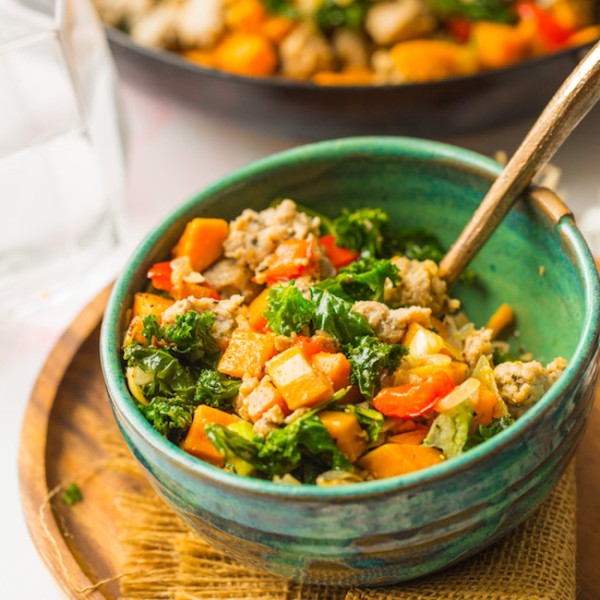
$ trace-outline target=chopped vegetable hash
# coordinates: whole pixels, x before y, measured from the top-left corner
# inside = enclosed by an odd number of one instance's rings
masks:
[[[566,368],[566,361],[559,357],[545,367],[527,356],[508,361],[507,344],[496,337],[515,320],[511,307],[504,303],[491,317],[486,327],[477,329],[460,310],[460,302],[448,296],[446,284],[439,276],[437,262],[443,254],[434,235],[418,229],[395,229],[383,209],[369,208],[347,211],[333,220],[286,199],[260,212],[248,209],[231,223],[215,218],[196,218],[188,223],[169,260],[155,264],[148,272],[148,291],[136,293],[123,347],[127,384],[140,410],[158,432],[204,462],[244,475],[285,483],[331,485],[391,477],[422,469],[459,455],[501,432],[543,395]]]
[[[137,44],[174,51],[203,66],[251,77],[279,76],[310,81],[323,86],[415,83],[469,75],[481,71],[506,67],[529,58],[584,44],[600,37],[600,28],[595,20],[595,0],[163,0],[94,0],[102,18],[106,23],[128,32]]]

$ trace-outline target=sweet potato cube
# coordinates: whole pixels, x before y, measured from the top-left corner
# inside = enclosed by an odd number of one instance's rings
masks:
[[[183,450],[207,462],[216,466],[222,467],[225,462],[223,458],[207,436],[204,429],[206,425],[214,423],[222,425],[226,427],[236,422],[240,421],[239,417],[205,405],[199,405],[195,411],[192,424],[181,446]]]
[[[379,479],[402,475],[438,464],[444,460],[443,454],[438,450],[430,447],[395,443],[386,443],[371,451],[359,459],[357,463],[359,467],[370,472],[374,478]]]
[[[428,427],[420,427],[414,430],[402,433],[399,433],[388,438],[388,442],[398,444],[421,445],[428,433]]]
[[[312,407],[330,398],[334,392],[333,387],[327,376],[313,366],[298,347],[291,347],[273,358],[266,364],[266,369],[271,379],[283,397],[288,407],[292,411],[301,407]]]
[[[249,305],[247,315],[250,326],[254,331],[263,332],[267,324],[267,320],[264,314],[268,308],[268,297],[269,289],[265,288]]]
[[[174,259],[184,256],[189,257],[192,267],[195,271],[203,271],[220,257],[223,251],[223,244],[228,234],[228,224],[224,219],[210,218],[196,218],[187,223],[184,232],[172,251]]]
[[[172,294],[175,299],[183,299],[192,296],[196,298],[212,298],[217,300],[221,299],[220,295],[213,289],[207,286],[183,281],[180,286],[173,288]]]
[[[147,345],[147,341],[142,332],[144,327],[142,320],[139,316],[135,316],[131,321],[125,334],[123,342],[123,347],[124,347],[135,341],[143,345]]]
[[[270,334],[263,334],[247,330],[237,330],[233,332],[229,343],[219,362],[218,371],[239,378],[246,376],[261,378],[266,362],[276,353],[274,336]]]
[[[355,415],[343,412],[326,410],[320,412],[318,416],[342,453],[347,457],[350,462],[354,462],[367,448],[366,436],[361,428]]]
[[[473,424],[474,429],[480,425],[489,425],[496,416],[499,404],[499,399],[495,392],[482,385],[480,385],[475,409],[476,415]]]
[[[250,393],[246,399],[246,406],[248,415],[254,423],[268,410],[277,405],[281,407],[284,412],[289,412],[284,400],[281,394],[267,378],[263,378],[256,388]]]
[[[147,316],[152,315],[158,316],[174,303],[174,300],[153,294],[147,293],[136,293],[134,297],[132,312],[132,317],[139,317],[142,319]]]
[[[328,376],[332,384],[335,391],[349,386],[350,382],[351,364],[343,353],[319,352],[312,357],[312,364]]]

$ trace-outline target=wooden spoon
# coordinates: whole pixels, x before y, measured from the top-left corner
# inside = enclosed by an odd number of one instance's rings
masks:
[[[506,166],[500,176],[496,179],[472,217],[448,252],[440,263],[439,274],[451,286],[494,231],[522,192],[526,189],[537,172],[542,169],[578,124],[600,98],[600,41],[590,51],[569,76],[550,101]]]

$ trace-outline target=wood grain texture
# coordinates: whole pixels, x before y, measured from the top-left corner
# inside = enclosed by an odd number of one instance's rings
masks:
[[[96,590],[82,593],[84,589],[119,573],[119,536],[113,497],[124,492],[138,492],[147,484],[142,480],[114,469],[103,470],[106,460],[107,450],[103,440],[117,431],[105,393],[98,355],[99,325],[108,294],[106,289],[73,323],[54,349],[40,374],[29,403],[22,430],[19,467],[21,494],[25,515],[34,542],[49,569],[69,598],[115,599],[119,597],[118,579],[102,585]],[[587,431],[577,455],[578,500],[578,600],[596,600],[600,595],[600,571],[597,567],[600,548],[600,393],[600,387]],[[71,507],[65,506],[58,492],[43,511],[48,493],[58,485],[83,480],[84,501]]]
[[[440,276],[452,285],[498,226],[517,199],[525,190],[537,172],[545,166],[565,140],[600,98],[600,42],[595,45],[558,90],[534,124],[500,175],[491,186],[478,208],[440,264]]]

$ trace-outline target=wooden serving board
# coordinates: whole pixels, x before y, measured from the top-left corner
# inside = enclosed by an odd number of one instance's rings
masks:
[[[19,467],[21,494],[25,516],[34,542],[46,564],[69,598],[112,599],[119,597],[119,580],[113,580],[89,591],[85,590],[119,572],[119,534],[113,498],[117,493],[129,491],[136,492],[146,484],[138,478],[102,468],[107,453],[101,442],[102,436],[117,431],[105,392],[98,353],[100,323],[110,290],[106,289],[84,309],[54,348],[39,376],[31,396],[22,428]],[[597,600],[600,596],[600,465],[600,385],[588,429],[577,454],[578,512],[577,600]],[[49,499],[56,487],[77,478],[85,473],[85,500],[69,508],[62,500],[62,490]]]

